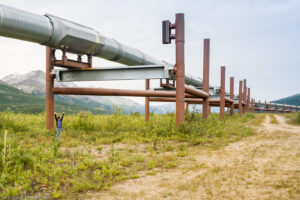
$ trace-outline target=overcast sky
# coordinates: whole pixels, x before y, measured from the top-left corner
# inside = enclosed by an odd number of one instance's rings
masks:
[[[56,0],[47,1],[35,0],[0,0],[0,3],[42,15],[48,13],[94,28],[103,34],[158,58],[174,63],[175,45],[161,45],[161,21],[168,19],[174,22],[176,13],[181,12],[185,14],[186,48],[185,60],[187,73],[196,74],[202,76],[203,38],[211,38],[211,57],[210,84],[219,86],[220,78],[220,66],[226,66],[226,89],[229,89],[229,76],[235,76],[235,91],[238,92],[238,80],[246,78],[248,87],[250,87],[252,97],[263,100],[272,100],[295,94],[300,92],[300,0],[294,0],[213,0],[113,0],[88,0],[82,1],[66,0],[62,1]],[[12,73],[26,73],[33,70],[45,70],[45,47],[32,43],[0,37],[0,78]],[[123,88],[144,89],[144,81],[90,82],[83,84],[110,88]],[[93,63],[94,67],[113,66],[120,65],[94,57]],[[157,81],[151,81],[151,87],[158,86]],[[139,102],[144,101],[140,97]]]

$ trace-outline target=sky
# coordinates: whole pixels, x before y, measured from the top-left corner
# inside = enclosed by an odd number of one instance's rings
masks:
[[[251,88],[251,96],[258,100],[273,100],[300,93],[300,0],[294,0],[211,0],[113,0],[87,0],[83,1],[67,0],[62,1],[56,0],[49,1],[31,0],[22,1],[18,0],[0,0],[2,4],[39,14],[49,13],[90,27],[107,36],[115,39],[124,44],[138,49],[159,59],[165,60],[171,63],[175,63],[175,44],[163,45],[161,41],[161,21],[168,19],[174,22],[176,13],[185,13],[185,55],[186,73],[202,76],[203,58],[203,38],[210,38],[211,42],[210,61],[210,85],[220,85],[220,66],[226,66],[226,90],[229,90],[229,77],[233,76],[235,80],[235,93],[238,94],[238,80],[247,79],[247,86]],[[45,47],[37,44],[8,38],[0,37],[0,78],[13,73],[19,73],[23,74],[35,70],[45,70]],[[144,80],[139,81],[126,81],[92,82],[78,83],[82,86],[88,86],[110,88],[144,89]],[[93,58],[93,67],[119,66],[120,64],[107,61],[100,58]],[[151,88],[159,86],[159,82],[154,80],[151,84]],[[142,98],[131,98],[141,103],[145,100]]]

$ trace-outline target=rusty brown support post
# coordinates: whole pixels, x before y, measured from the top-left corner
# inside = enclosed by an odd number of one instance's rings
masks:
[[[53,64],[54,62],[55,50],[53,50],[49,47],[46,47],[46,129],[49,130],[53,130],[54,128],[54,96],[53,92],[54,84],[54,78],[52,74],[52,70],[54,66]]]
[[[185,110],[184,106],[185,94],[185,72],[184,51],[184,43],[185,33],[184,14],[182,13],[178,13],[177,15],[176,13],[175,28],[176,52],[176,124],[178,125],[182,124],[185,120]]]
[[[242,91],[243,81],[239,81],[239,101],[238,112],[241,116],[242,114]]]
[[[91,67],[92,69],[92,55],[91,54],[87,54],[87,61],[90,69]]]
[[[261,103],[259,99],[258,106],[258,113],[261,113]]]
[[[221,81],[220,86],[221,86],[220,90],[221,88],[220,95],[220,117],[223,121],[224,117],[225,107],[225,66],[222,66],[221,69]]]
[[[264,108],[264,112],[267,112],[267,104],[265,99]]]
[[[186,111],[187,112],[189,112],[189,103],[187,102],[185,103]]]
[[[230,99],[232,99],[233,101],[234,97],[234,77],[230,77]],[[230,107],[230,115],[232,116],[234,113],[234,102],[233,102]]]
[[[209,68],[210,50],[210,40],[208,39],[204,39],[204,44],[203,61],[203,91],[207,93],[209,93]],[[205,120],[208,116],[210,112],[209,99],[209,97],[204,99],[203,104],[202,115]]]
[[[244,82],[243,87],[244,85],[243,90],[243,101],[245,104],[243,107],[243,113],[247,112],[246,111],[246,107],[247,93],[246,79],[244,79]]]
[[[149,112],[150,108],[149,101],[149,97],[145,97],[145,121],[148,122],[149,120]],[[149,90],[150,88],[150,81],[151,80],[147,79],[145,81],[145,90]]]
[[[247,112],[250,112],[250,88],[248,88],[247,97]]]

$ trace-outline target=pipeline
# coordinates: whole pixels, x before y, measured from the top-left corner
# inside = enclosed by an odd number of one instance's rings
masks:
[[[0,4],[0,35],[3,36],[36,43],[58,49],[63,49],[71,53],[83,55],[86,54],[127,65],[165,65],[170,68],[174,68],[174,65],[161,60],[156,59],[134,48],[129,47],[111,38],[104,36],[97,31],[88,27],[54,16],[46,13],[44,16],[28,12]],[[197,87],[202,87],[202,80],[193,76],[185,76],[186,83]]]

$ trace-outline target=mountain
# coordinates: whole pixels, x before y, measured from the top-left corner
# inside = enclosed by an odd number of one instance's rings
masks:
[[[0,83],[0,111],[24,112],[27,113],[39,113],[45,111],[45,97],[29,94],[9,85]],[[55,99],[55,110],[61,112],[63,111],[67,113],[77,113],[81,111],[89,111],[95,114],[105,114],[110,113],[113,111],[105,105],[98,104],[94,103],[95,104],[84,105],[77,102],[68,102],[62,101]]]
[[[271,102],[282,104],[296,105],[300,106],[300,92],[299,94],[295,94],[295,95],[280,99],[279,99]]]
[[[56,95],[55,97],[57,101],[71,103],[75,105],[87,106],[104,107],[112,112],[114,106],[121,107],[125,114],[126,113],[135,112],[144,113],[144,106],[130,99],[116,96],[94,96],[60,95]],[[1,79],[1,81],[26,93],[37,96],[45,96],[45,73],[41,70],[36,70],[23,75],[17,73],[11,74]],[[174,111],[173,106],[167,105],[162,106],[151,106],[150,109],[152,112],[159,113],[163,113],[170,112]],[[71,82],[70,83],[60,82],[55,81],[54,85],[57,87],[78,87],[77,85]]]

